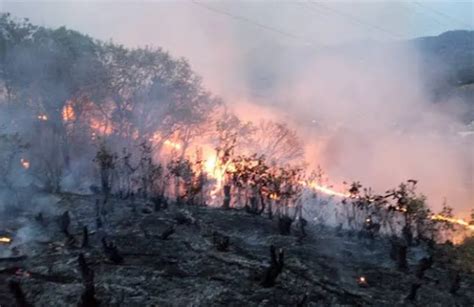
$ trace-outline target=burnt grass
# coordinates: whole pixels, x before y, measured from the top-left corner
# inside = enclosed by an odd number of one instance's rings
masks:
[[[56,203],[57,214],[23,211],[20,218],[2,221],[2,227],[7,227],[12,233],[26,221],[32,235],[30,239],[11,246],[0,246],[1,250],[15,246],[16,256],[0,258],[0,306],[7,306],[52,306],[78,306],[82,298],[93,293],[93,301],[101,306],[407,306],[474,306],[474,274],[456,267],[449,246],[436,246],[432,252],[434,261],[420,279],[416,274],[418,260],[427,255],[425,246],[410,247],[408,251],[408,270],[400,270],[390,257],[390,244],[388,239],[382,238],[371,239],[352,232],[341,232],[309,223],[306,228],[307,236],[302,238],[293,224],[291,235],[283,236],[278,233],[277,221],[239,210],[180,205],[170,205],[165,209],[148,202],[112,199],[105,206],[101,206],[99,224],[97,219],[96,196],[63,195],[62,200]],[[271,265],[270,246],[274,247],[275,254],[283,249],[284,259],[273,284],[262,282]],[[64,234],[64,211],[69,213],[68,236]],[[87,244],[82,247],[85,225],[88,232]],[[12,286],[20,285],[21,293],[12,291]],[[86,263],[77,264],[81,253]],[[113,258],[114,249],[122,261]],[[358,282],[361,275],[366,279],[365,283]],[[84,273],[88,276],[88,283],[84,281]],[[86,283],[90,291],[85,293]]]

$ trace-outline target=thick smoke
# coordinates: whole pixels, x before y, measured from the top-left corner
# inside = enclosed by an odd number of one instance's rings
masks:
[[[228,5],[225,9],[238,15],[247,16],[261,24],[268,24],[298,34],[296,38],[261,29],[253,24],[188,3],[174,6],[154,3],[147,15],[139,14],[141,4],[116,7],[103,4],[96,7],[106,13],[99,19],[117,29],[110,32],[100,31],[99,38],[112,38],[133,46],[144,43],[159,45],[178,56],[185,56],[197,72],[203,76],[205,85],[213,92],[223,97],[228,105],[243,119],[256,120],[263,118],[279,119],[289,123],[298,130],[306,145],[306,159],[312,166],[321,165],[336,187],[344,181],[359,181],[382,192],[407,179],[418,179],[420,191],[428,196],[429,204],[436,210],[440,208],[444,200],[464,216],[474,205],[472,138],[460,136],[458,132],[464,129],[457,116],[463,111],[455,104],[442,101],[435,105],[427,84],[436,77],[432,72],[440,70],[426,66],[414,44],[406,43],[377,43],[373,40],[387,40],[372,29],[346,24],[344,28],[325,14],[322,19],[312,14],[310,9],[279,3],[263,14],[260,5],[239,9],[238,5]],[[83,12],[83,18],[72,18],[70,27],[93,34],[94,22],[85,22],[96,14],[91,6]],[[322,47],[313,43],[321,39],[332,43],[346,40],[372,40],[364,43],[350,43],[333,47]],[[119,21],[126,10],[128,22],[124,22],[125,31]],[[371,11],[380,17],[383,4]],[[283,10],[291,16],[284,20],[280,17]],[[308,20],[317,20],[305,28],[302,23]],[[56,26],[67,22],[54,19]],[[389,28],[394,29],[396,25],[392,21]],[[156,20],[168,25],[163,28]],[[74,10],[75,16],[82,11]],[[365,31],[371,35],[361,35]],[[135,23],[139,18],[140,26]]]
[[[461,104],[439,99],[435,103],[430,85],[444,70],[443,64],[434,60],[427,61],[413,42],[348,44],[332,47],[318,47],[282,44],[270,35],[257,31],[249,36],[242,37],[236,29],[240,25],[230,21],[234,28],[226,24],[228,48],[219,49],[219,60],[228,55],[226,63],[216,80],[231,82],[220,88],[218,82],[213,82],[215,69],[198,71],[211,78],[208,83],[212,90],[224,96],[229,104],[243,119],[276,118],[290,123],[298,130],[306,145],[306,160],[314,167],[320,164],[336,187],[343,182],[359,181],[381,193],[408,179],[419,180],[419,190],[428,196],[428,202],[433,209],[439,210],[445,202],[464,216],[474,207],[473,168],[473,145],[472,138],[459,135],[465,128],[459,117],[463,112]],[[256,45],[254,36],[261,36],[262,43]],[[196,13],[197,22],[203,17]]]

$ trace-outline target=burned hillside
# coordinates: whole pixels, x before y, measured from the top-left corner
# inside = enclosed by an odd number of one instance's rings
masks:
[[[299,227],[291,227],[290,235],[280,235],[277,221],[241,211],[172,204],[155,204],[141,200],[109,199],[111,206],[102,206],[102,199],[91,196],[64,195],[55,205],[57,213],[40,215],[28,208],[20,215],[27,220],[32,236],[0,246],[2,250],[0,277],[4,286],[0,290],[1,305],[10,306],[26,304],[37,306],[95,306],[162,306],[205,305],[222,306],[247,304],[253,306],[303,306],[336,305],[371,306],[394,305],[469,306],[473,304],[474,276],[465,268],[460,267],[456,247],[445,245],[428,246],[419,243],[406,249],[406,263],[402,265],[391,257],[392,242],[387,238],[372,238],[366,234],[328,228],[312,223],[306,227],[306,236],[302,236]],[[13,282],[20,287],[22,295],[6,286]],[[11,231],[17,231],[15,221],[4,221]]]

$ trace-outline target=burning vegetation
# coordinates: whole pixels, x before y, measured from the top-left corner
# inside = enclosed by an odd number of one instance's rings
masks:
[[[126,274],[126,264],[159,257],[159,271],[153,271],[144,284],[158,278],[173,276],[200,278],[203,273],[193,266],[203,264],[177,258],[186,252],[212,259],[214,265],[208,268],[211,279],[229,281],[217,264],[232,266],[240,277],[251,271],[257,275],[249,278],[252,287],[276,288],[280,280],[291,282],[291,287],[283,289],[285,304],[305,305],[307,301],[335,303],[318,295],[334,295],[338,302],[370,304],[369,297],[334,285],[329,279],[318,279],[292,256],[300,254],[310,264],[315,251],[307,252],[302,244],[312,245],[320,235],[332,233],[324,227],[333,227],[339,237],[356,235],[375,247],[377,240],[389,242],[394,266],[405,274],[414,269],[408,251],[428,246],[429,253],[434,254],[435,244],[449,241],[459,244],[473,235],[474,223],[455,217],[447,204],[440,213],[431,212],[425,197],[416,190],[417,182],[411,179],[384,193],[377,193],[357,182],[346,184],[339,190],[331,186],[322,169],[310,170],[304,160],[303,142],[295,131],[285,123],[276,121],[245,122],[229,111],[224,102],[207,91],[185,60],[175,59],[160,49],[128,49],[112,43],[103,43],[64,28],[52,30],[13,20],[5,13],[0,18],[1,58],[2,62],[0,107],[5,125],[0,135],[0,174],[1,188],[11,195],[4,208],[19,210],[25,188],[61,196],[60,214],[48,214],[40,210],[28,218],[34,220],[35,231],[48,233],[47,246],[33,250],[49,253],[61,268],[41,268],[35,254],[6,236],[0,238],[0,254],[7,249],[1,261],[25,261],[33,270],[19,275],[9,268],[1,268],[0,273],[21,280],[35,289],[42,288],[29,279],[64,284],[83,283],[78,306],[99,306],[106,292],[123,293],[113,304],[139,304],[124,295],[134,292],[128,284],[108,290],[100,274],[110,277],[111,270],[105,266],[115,266]],[[228,218],[241,219],[256,228],[254,236],[269,239],[264,248],[252,246],[245,238],[222,226],[244,228]],[[368,274],[349,278],[354,285],[369,289],[376,285],[378,277]],[[18,305],[27,306],[27,297],[17,281],[11,281],[10,290]],[[432,266],[430,260],[420,261],[416,278],[423,282],[423,276]],[[454,275],[450,284],[451,293],[455,295],[461,287],[459,273],[450,268]],[[72,252],[80,269],[70,269],[71,261],[61,262]],[[416,282],[409,292],[407,300],[415,300],[420,286]],[[319,290],[309,293],[302,291],[311,286]],[[73,202],[84,203],[84,208],[73,207]],[[275,233],[277,239],[264,236]],[[37,59],[34,66],[28,59]],[[262,299],[254,296],[252,303]],[[226,258],[222,253],[235,254]],[[205,207],[220,207],[222,211]],[[315,226],[324,228],[318,233]],[[202,221],[195,217],[202,213]]]

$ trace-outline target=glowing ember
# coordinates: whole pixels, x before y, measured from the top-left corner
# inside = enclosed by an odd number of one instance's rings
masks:
[[[462,219],[458,218],[453,218],[445,217],[441,215],[438,214],[436,215],[431,216],[431,219],[437,221],[442,221],[463,226],[472,231],[474,231],[474,225],[469,224],[468,222]]]
[[[367,286],[367,281],[365,277],[364,276],[360,276],[359,278],[358,276],[357,283],[361,286]]]
[[[68,105],[65,105],[62,111],[62,115],[63,121],[67,122],[69,121],[73,121],[77,118],[76,117],[74,109],[71,104],[66,104]]]
[[[27,159],[21,158],[23,159],[20,159],[21,166],[25,169],[29,169],[30,167],[30,163]]]
[[[270,199],[277,200],[279,199],[279,197],[276,193],[272,193],[269,195]]]
[[[113,133],[113,130],[111,122],[106,120],[102,121],[96,118],[90,118],[89,121],[89,125],[91,129],[97,135],[109,135]]]
[[[163,144],[168,147],[178,150],[181,149],[181,145],[178,143],[176,143],[170,140],[165,140]]]
[[[0,244],[7,244],[11,243],[11,239],[7,237],[0,237]]]
[[[43,114],[41,114],[37,116],[38,119],[42,121],[47,121],[48,119],[47,115]]]

